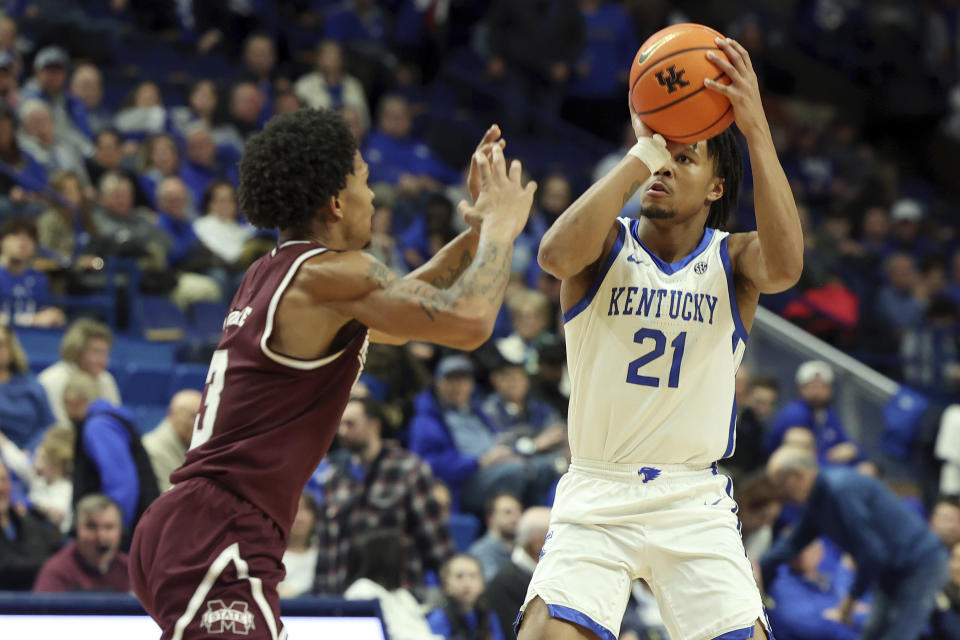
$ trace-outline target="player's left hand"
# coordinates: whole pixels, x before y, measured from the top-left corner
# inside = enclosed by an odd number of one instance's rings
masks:
[[[726,85],[709,78],[703,80],[706,87],[727,97],[733,106],[736,123],[745,136],[749,136],[751,132],[768,130],[768,125],[764,114],[757,76],[748,53],[744,47],[732,39],[716,38],[717,45],[727,56],[722,56],[713,51],[706,52],[706,57],[724,72],[731,81]]]
[[[488,160],[492,162],[492,150],[494,145],[498,145],[502,151],[505,148],[506,142],[501,136],[501,130],[497,124],[492,124],[485,133],[471,157],[471,162],[467,178],[467,187],[474,204],[476,202],[482,187],[480,172],[477,165],[477,153],[482,153]]]

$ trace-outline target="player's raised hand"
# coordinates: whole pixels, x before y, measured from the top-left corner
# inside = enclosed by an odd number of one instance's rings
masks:
[[[734,40],[727,38],[716,38],[717,45],[726,54],[726,58],[712,51],[706,53],[706,57],[726,74],[732,82],[726,85],[709,78],[705,79],[704,83],[707,88],[722,94],[730,100],[734,110],[735,120],[740,130],[747,136],[754,131],[769,130],[764,112],[759,89],[758,79],[753,67],[749,54],[744,47]]]
[[[477,172],[479,176],[480,190],[475,204],[471,206],[465,201],[461,201],[458,206],[459,211],[472,226],[478,223],[495,225],[499,228],[510,233],[512,238],[516,238],[525,226],[532,206],[533,196],[537,187],[535,181],[529,181],[526,185],[522,185],[522,166],[519,160],[511,161],[508,170],[502,147],[493,143],[489,158],[480,150],[474,153],[473,161],[477,163]]]
[[[484,134],[477,146],[472,156],[467,178],[467,187],[473,202],[476,202],[481,188],[480,177],[476,161],[479,153],[489,160],[494,146],[498,146],[501,150],[505,148],[506,141],[501,138],[501,130],[497,124],[492,124]]]

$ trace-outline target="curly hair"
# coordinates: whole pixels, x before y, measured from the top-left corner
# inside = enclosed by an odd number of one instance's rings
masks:
[[[260,228],[305,229],[321,207],[346,186],[347,176],[353,172],[357,144],[342,116],[335,111],[319,109],[302,109],[295,112],[277,116],[247,142],[240,166],[239,200],[240,208],[250,222]]]
[[[739,194],[743,176],[743,161],[736,135],[731,127],[707,141],[707,154],[713,159],[717,176],[724,178],[724,192],[720,199],[712,203],[705,226],[723,230],[726,226],[730,213],[735,210],[738,204]]]

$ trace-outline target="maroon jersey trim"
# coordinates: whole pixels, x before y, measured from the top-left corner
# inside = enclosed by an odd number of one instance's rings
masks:
[[[268,308],[265,327],[260,344],[262,352],[273,361],[281,365],[300,370],[314,370],[332,362],[341,356],[347,347],[335,353],[320,359],[312,360],[305,360],[291,357],[272,351],[268,345],[268,341],[272,334],[275,311],[285,290],[303,262],[310,258],[325,252],[327,248],[319,248],[302,253],[292,264],[273,296]],[[292,242],[280,246],[281,249]]]

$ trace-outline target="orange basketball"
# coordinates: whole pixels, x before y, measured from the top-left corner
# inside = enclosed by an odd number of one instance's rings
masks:
[[[725,56],[715,43],[715,38],[724,36],[718,32],[701,24],[683,23],[660,30],[645,41],[631,65],[630,80],[630,100],[634,109],[648,127],[668,139],[679,142],[694,142],[711,138],[726,129],[735,120],[732,106],[726,97],[704,86],[704,78],[710,78],[729,85],[730,79],[704,55],[711,50]]]

